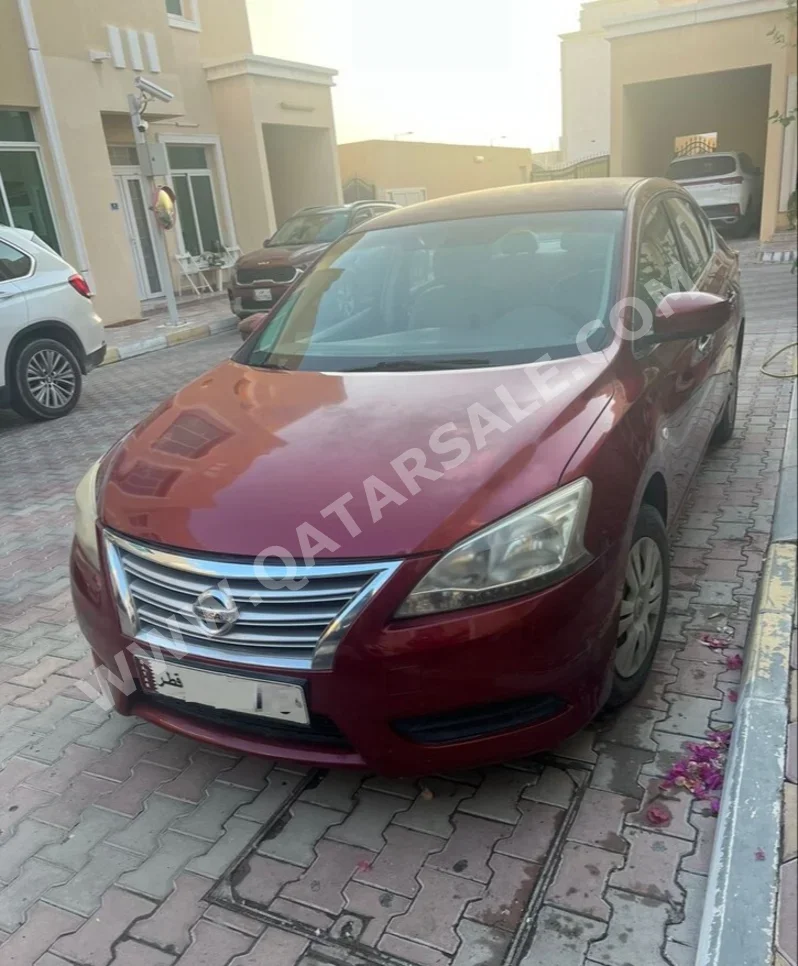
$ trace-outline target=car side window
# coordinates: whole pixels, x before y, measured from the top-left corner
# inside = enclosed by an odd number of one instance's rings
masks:
[[[0,240],[0,281],[8,281],[28,275],[32,265],[32,259],[26,254]]]
[[[701,228],[707,248],[711,257],[714,253],[716,249],[716,239],[715,230],[708,218],[702,209],[695,205],[691,205],[691,209]]]
[[[369,220],[373,217],[373,211],[369,207],[356,212],[352,219],[352,228],[355,228]]]
[[[667,199],[666,203],[682,243],[687,264],[684,266],[694,283],[698,280],[709,262],[710,252],[706,238],[690,204],[686,200],[674,197]]]
[[[654,312],[664,296],[679,289],[679,281],[682,276],[680,252],[676,236],[662,202],[656,202],[650,209],[643,219],[639,238],[635,285],[636,297],[641,300]]]

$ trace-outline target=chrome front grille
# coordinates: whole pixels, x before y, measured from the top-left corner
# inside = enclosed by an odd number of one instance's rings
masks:
[[[271,581],[286,581],[286,568],[182,555],[132,541],[106,532],[106,554],[113,582],[123,632],[144,644],[166,650],[184,650],[194,656],[233,660],[258,666],[330,668],[336,647],[361,611],[394,572],[398,564],[382,562],[299,566],[289,575],[292,582],[303,581],[303,587],[272,587]],[[209,591],[218,590],[236,606],[237,618],[223,629],[199,618],[194,608]]]
[[[236,273],[236,280],[239,285],[268,284],[286,285],[292,283],[301,272],[298,268],[288,265],[270,265],[256,268],[239,268]]]

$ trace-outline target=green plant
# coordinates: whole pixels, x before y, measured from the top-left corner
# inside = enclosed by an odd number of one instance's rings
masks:
[[[775,44],[787,48],[796,49],[796,42],[793,38],[795,30],[798,25],[798,0],[786,0],[787,31],[781,26],[774,26],[768,33]],[[780,124],[786,129],[798,119],[798,107],[787,111],[774,111],[769,117],[770,122]],[[794,190],[790,196],[788,203],[787,213],[790,229],[795,228],[798,223],[798,191]],[[793,274],[798,273],[798,259],[793,262],[792,269]]]
[[[786,0],[787,29],[780,25],[775,26],[767,33],[776,45],[788,48],[795,48],[796,44],[793,38],[793,33],[798,23],[798,0]],[[786,128],[798,119],[798,108],[792,108],[791,110],[783,112],[776,110],[768,117],[771,122],[780,124]]]

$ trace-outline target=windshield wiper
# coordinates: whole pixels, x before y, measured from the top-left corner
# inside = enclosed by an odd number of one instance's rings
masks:
[[[484,358],[457,358],[459,359],[417,360],[395,360],[385,361],[372,365],[361,367],[351,370],[357,372],[398,371],[425,371],[443,369],[475,368],[489,365],[489,361]]]

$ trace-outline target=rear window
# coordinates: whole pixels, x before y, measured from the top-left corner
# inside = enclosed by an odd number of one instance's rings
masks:
[[[736,173],[737,167],[737,161],[735,157],[729,156],[702,156],[676,160],[671,163],[668,170],[667,177],[675,181],[725,176]]]
[[[29,272],[33,263],[29,256],[15,248],[0,241],[0,281],[7,281],[26,276]]]

